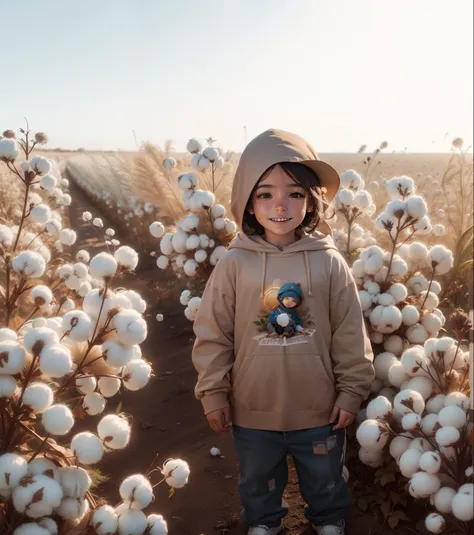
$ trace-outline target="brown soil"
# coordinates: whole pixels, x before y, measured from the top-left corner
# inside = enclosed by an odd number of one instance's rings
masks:
[[[144,473],[151,465],[158,466],[170,457],[186,459],[192,469],[188,485],[169,498],[169,487],[165,484],[156,488],[156,501],[148,511],[162,514],[167,519],[170,535],[243,534],[247,531],[238,519],[240,506],[237,490],[238,468],[231,437],[214,434],[209,428],[193,392],[196,376],[190,358],[192,343],[192,328],[176,298],[170,294],[179,295],[176,284],[166,292],[170,299],[164,299],[159,280],[160,273],[157,267],[146,269],[129,278],[124,285],[141,293],[149,305],[146,316],[149,329],[148,339],[142,346],[144,355],[152,362],[155,374],[147,387],[135,393],[126,392],[109,400],[109,410],[114,411],[121,400],[123,412],[133,415],[133,429],[131,443],[124,451],[108,454],[100,466],[101,473],[109,478],[96,489],[97,495],[105,497],[112,506],[120,502],[118,486],[123,478],[134,472]],[[93,254],[105,248],[92,227],[81,220],[82,211],[89,210],[94,217],[99,216],[95,208],[71,181],[72,206],[70,211],[71,225],[78,233],[76,249],[85,248]],[[417,532],[410,528],[392,531],[384,525],[379,515],[372,512],[363,513],[353,505],[348,520],[347,535],[377,535],[387,533],[406,535]],[[286,534],[310,535],[314,533],[303,516],[303,502],[299,494],[294,467],[290,466],[290,482],[284,497],[291,507],[285,522]],[[222,458],[210,457],[209,451],[214,445],[220,449]],[[154,317],[159,312],[164,314],[164,322],[158,323]],[[153,482],[159,482],[161,473],[156,472],[151,476]],[[133,246],[133,236],[122,243]],[[108,222],[104,219],[104,230]]]

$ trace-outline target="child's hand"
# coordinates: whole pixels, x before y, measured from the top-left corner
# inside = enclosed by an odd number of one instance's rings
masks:
[[[356,416],[355,414],[345,410],[339,408],[334,406],[329,422],[333,423],[338,420],[337,424],[333,428],[333,430],[342,429],[347,427],[352,424]]]
[[[229,432],[232,425],[230,414],[230,407],[225,408],[216,410],[206,415],[209,424],[212,430],[217,433],[225,433]]]

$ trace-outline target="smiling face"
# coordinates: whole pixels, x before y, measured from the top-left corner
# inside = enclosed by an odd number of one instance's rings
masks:
[[[297,306],[298,304],[297,300],[293,297],[283,297],[282,302],[285,308],[293,308]]]
[[[307,191],[288,176],[278,164],[258,183],[251,197],[251,206],[248,211],[253,214],[265,231],[265,239],[270,243],[279,247],[291,244],[296,240],[296,229],[303,221],[307,213],[313,210],[308,200],[309,196]]]

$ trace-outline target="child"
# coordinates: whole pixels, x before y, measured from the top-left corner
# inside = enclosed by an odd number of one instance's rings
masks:
[[[299,284],[293,283],[286,283],[278,290],[277,298],[279,306],[270,313],[266,327],[271,337],[280,335],[287,336],[291,336],[297,332],[301,333],[305,333],[302,323],[302,319],[296,309],[303,302],[303,295]],[[281,325],[278,321],[278,317],[282,314],[288,315],[288,321],[287,325]]]
[[[232,194],[232,213],[241,230],[213,271],[206,287],[194,326],[196,338],[192,356],[198,379],[195,391],[212,429],[219,433],[232,431],[240,465],[239,492],[243,506],[242,519],[250,527],[250,535],[272,535],[280,533],[282,520],[288,511],[281,499],[288,479],[287,454],[294,458],[301,493],[307,504],[305,514],[318,535],[343,535],[344,520],[350,499],[342,473],[346,427],[352,423],[362,401],[368,396],[374,375],[371,348],[366,332],[357,289],[349,268],[337,250],[323,220],[323,207],[332,200],[339,187],[339,176],[331,166],[319,160],[313,148],[299,136],[279,130],[268,130],[250,142],[243,153],[235,175]],[[298,281],[315,331],[312,336],[302,336],[303,343],[272,345],[258,337],[255,318],[259,316],[267,285],[275,280]]]

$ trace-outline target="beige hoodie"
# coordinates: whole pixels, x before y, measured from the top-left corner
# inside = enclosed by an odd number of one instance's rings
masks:
[[[199,376],[194,393],[202,402],[205,414],[231,405],[233,424],[249,428],[282,431],[295,430],[327,425],[334,406],[356,413],[362,401],[368,396],[374,375],[372,363],[373,356],[366,332],[357,289],[348,266],[337,250],[331,237],[317,231],[281,249],[260,238],[239,233],[214,269],[206,287],[194,326],[196,340],[191,358]],[[287,345],[269,344],[256,323],[266,317],[263,307],[273,290],[285,282],[298,282],[305,297],[298,311],[303,318],[303,325],[310,335],[289,339]],[[240,224],[251,192],[263,172],[272,164],[289,160],[276,148],[273,155],[266,153],[264,170],[253,154],[249,159],[244,151],[236,174],[232,202],[233,215]]]

